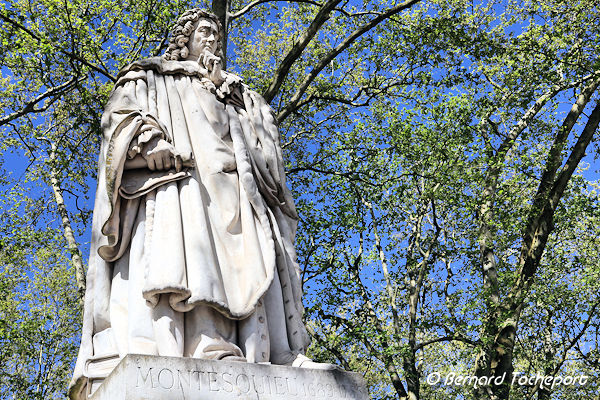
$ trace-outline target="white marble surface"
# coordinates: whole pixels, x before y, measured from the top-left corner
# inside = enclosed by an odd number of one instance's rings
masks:
[[[213,400],[238,399],[281,400],[351,399],[364,400],[369,398],[362,378],[359,374],[334,370],[327,371],[270,365],[235,362],[163,357],[130,354],[126,356],[90,398],[90,400],[176,400],[191,399],[198,400],[209,399]]]

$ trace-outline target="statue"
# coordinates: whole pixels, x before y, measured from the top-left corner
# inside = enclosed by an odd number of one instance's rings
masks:
[[[195,8],[184,13],[175,25],[167,52],[163,56],[135,62],[120,71],[102,118],[103,141],[101,147],[81,345],[70,393],[76,399],[89,378],[106,377],[126,353],[289,365],[313,368],[334,368],[329,364],[315,363],[303,355],[310,341],[302,321],[301,286],[294,248],[297,215],[290,192],[286,186],[278,130],[273,112],[263,98],[243,84],[240,78],[221,69],[220,24],[214,15]]]

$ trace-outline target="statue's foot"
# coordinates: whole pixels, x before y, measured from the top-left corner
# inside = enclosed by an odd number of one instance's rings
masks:
[[[241,349],[236,345],[226,341],[220,337],[215,339],[208,339],[198,345],[192,357],[194,358],[214,360],[224,360],[242,362],[248,362]]]
[[[223,357],[219,360],[231,361],[238,362],[247,362],[247,359],[244,357],[242,357],[234,355],[228,355]]]
[[[328,363],[320,363],[312,361],[311,359],[302,354],[298,354],[296,358],[292,363],[291,366],[295,367],[304,368],[323,370],[339,370],[343,371],[343,369],[336,365]]]

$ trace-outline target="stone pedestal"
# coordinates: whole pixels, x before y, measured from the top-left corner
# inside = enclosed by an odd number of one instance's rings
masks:
[[[93,400],[176,400],[191,399],[195,400],[256,399],[267,400],[292,399],[297,400],[336,399],[369,399],[365,384],[360,374],[335,370],[320,370],[261,364],[181,358],[140,355],[127,355],[103,382],[90,382],[95,391],[88,399]]]

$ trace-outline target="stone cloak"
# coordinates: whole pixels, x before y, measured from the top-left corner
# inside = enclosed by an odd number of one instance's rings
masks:
[[[206,71],[196,63],[185,61],[166,61],[158,57],[133,63],[120,72],[102,119],[103,138],[99,159],[98,185],[95,203],[81,345],[71,387],[73,393],[85,378],[84,370],[87,360],[104,356],[94,340],[111,329],[111,286],[114,264],[127,252],[136,228],[136,218],[145,213],[145,224],[161,227],[165,221],[155,220],[162,201],[177,203],[184,190],[196,193],[196,199],[203,198],[196,206],[208,223],[221,223],[210,220],[210,207],[222,204],[226,226],[204,232],[206,240],[197,241],[205,246],[222,233],[258,245],[258,249],[237,254],[258,262],[241,263],[227,262],[214,249],[210,259],[188,266],[186,250],[173,260],[173,247],[160,242],[170,238],[160,228],[144,238],[145,245],[154,248],[152,256],[145,255],[143,297],[153,307],[163,295],[169,296],[169,303],[175,311],[186,312],[198,304],[210,305],[228,318],[241,320],[250,316],[271,284],[279,285],[285,301],[284,307],[288,340],[292,351],[304,353],[309,339],[302,321],[301,286],[294,246],[297,217],[292,198],[285,181],[278,129],[272,110],[261,96],[242,85],[236,76],[226,73],[226,83],[217,89],[206,77]],[[174,170],[152,172],[146,169],[125,169],[125,163],[140,157],[139,152],[155,134],[143,129],[148,126],[160,127],[165,139],[176,146],[188,168],[178,172]],[[206,196],[205,192],[225,186],[237,189],[236,211],[227,207],[227,195],[223,198],[213,191]],[[168,259],[170,268],[161,267],[160,262]],[[244,229],[254,232],[244,237]],[[188,223],[182,216],[180,224]],[[229,252],[225,247],[220,254]]]

